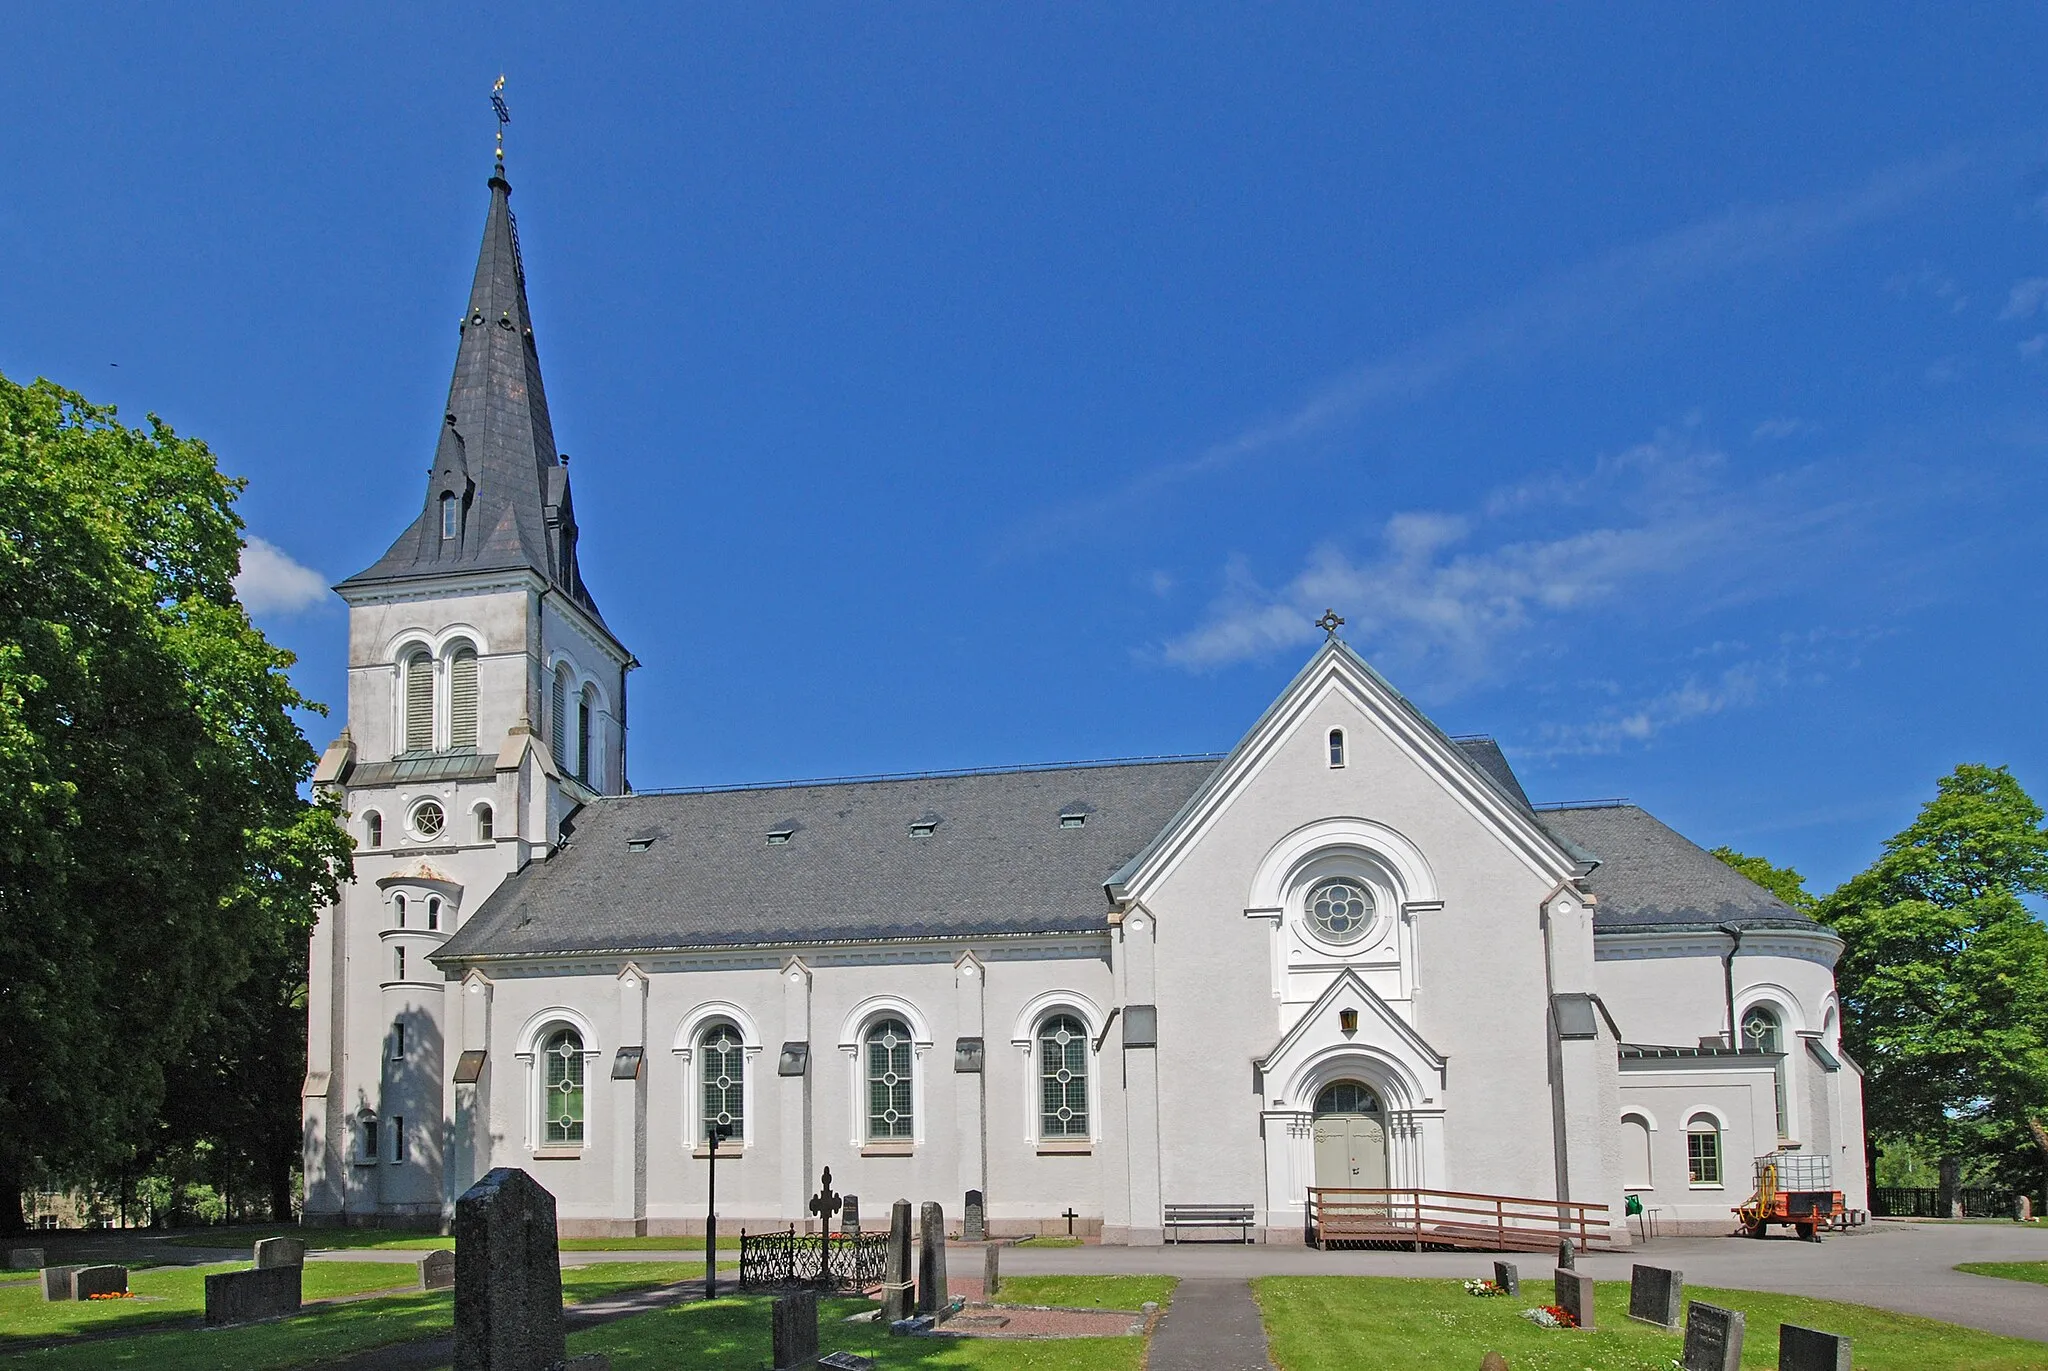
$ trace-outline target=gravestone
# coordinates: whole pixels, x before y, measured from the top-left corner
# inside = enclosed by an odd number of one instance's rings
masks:
[[[453,1226],[455,1240],[454,1371],[541,1371],[566,1358],[554,1196],[521,1169],[496,1167],[458,1199]]]
[[[1846,1337],[1793,1325],[1785,1324],[1780,1327],[1778,1362],[1779,1371],[1852,1371],[1851,1340]]]
[[[1508,1364],[1503,1355],[1496,1351],[1490,1351],[1484,1356],[1480,1365],[1480,1371],[1509,1371]]]
[[[8,1251],[8,1268],[12,1270],[20,1270],[41,1269],[45,1264],[45,1248],[15,1247]]]
[[[1557,1267],[1569,1270],[1575,1268],[1576,1260],[1576,1249],[1570,1239],[1564,1239],[1559,1242]]]
[[[1000,1282],[999,1270],[1001,1245],[991,1244],[984,1248],[983,1301],[993,1300],[999,1288]]]
[[[1678,1329],[1684,1319],[1683,1272],[1639,1264],[1632,1267],[1628,1315],[1632,1319],[1650,1323],[1672,1330]]]
[[[911,1224],[910,1203],[900,1198],[892,1207],[890,1231],[885,1260],[881,1320],[892,1324],[911,1316],[913,1304],[911,1258]]]
[[[46,1301],[69,1301],[75,1298],[72,1292],[72,1275],[82,1268],[82,1264],[69,1264],[41,1268],[41,1282],[43,1297]]]
[[[304,1265],[307,1245],[300,1239],[289,1237],[274,1237],[260,1240],[254,1244],[252,1256],[254,1266],[259,1269]]]
[[[1695,1301],[1688,1304],[1681,1364],[1682,1371],[1740,1371],[1746,1318],[1742,1313]]]
[[[70,1285],[73,1300],[85,1300],[95,1295],[124,1294],[128,1291],[128,1269],[119,1265],[90,1265],[77,1267],[72,1273]]]
[[[936,1202],[925,1202],[920,1209],[920,1243],[916,1297],[916,1313],[937,1315],[949,1302],[946,1260],[946,1238],[942,1206]]]
[[[1496,1261],[1493,1266],[1493,1279],[1495,1284],[1508,1295],[1519,1295],[1519,1276],[1517,1264],[1509,1262]]]
[[[969,1189],[965,1194],[963,1228],[963,1240],[977,1242],[986,1240],[985,1212],[983,1191]]]
[[[816,1365],[836,1371],[874,1371],[875,1364],[872,1359],[841,1349],[820,1358]]]
[[[546,1371],[611,1371],[611,1363],[608,1355],[600,1353],[589,1353],[551,1363]]]
[[[847,1194],[842,1197],[841,1218],[842,1233],[851,1237],[858,1237],[861,1232],[858,1199],[857,1195]]]
[[[276,1317],[297,1311],[302,1305],[303,1264],[291,1264],[212,1274],[205,1276],[205,1322],[209,1325],[235,1324]]]
[[[1595,1297],[1593,1277],[1568,1268],[1558,1268],[1554,1273],[1554,1303],[1571,1315],[1578,1328],[1591,1330],[1595,1327]]]
[[[2014,1213],[2015,1220],[2019,1222],[2033,1222],[2033,1208],[2031,1198],[2028,1194],[2020,1194],[2015,1198]]]
[[[438,1249],[422,1255],[417,1262],[419,1289],[424,1290],[453,1289],[456,1281],[456,1258],[453,1249]]]
[[[773,1365],[776,1371],[785,1371],[808,1366],[817,1359],[819,1346],[817,1296],[816,1290],[805,1289],[780,1296],[774,1300],[771,1313],[772,1325]]]

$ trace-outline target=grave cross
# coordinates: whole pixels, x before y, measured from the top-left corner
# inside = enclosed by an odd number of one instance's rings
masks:
[[[840,1211],[843,1197],[831,1189],[831,1173],[829,1167],[822,1170],[820,1191],[810,1199],[808,1206],[810,1212],[818,1216],[822,1231],[829,1236],[832,1216]]]
[[[1079,1217],[1075,1210],[1071,1207],[1060,1216],[1067,1220],[1067,1236],[1074,1237],[1074,1222]]]

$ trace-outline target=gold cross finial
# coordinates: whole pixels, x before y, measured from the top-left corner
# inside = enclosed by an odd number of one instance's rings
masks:
[[[1327,609],[1324,615],[1315,621],[1315,625],[1325,631],[1326,635],[1334,637],[1337,631],[1346,621],[1343,617],[1337,615],[1333,609]]]
[[[498,122],[496,141],[496,162],[501,172],[504,160],[503,143],[504,127],[510,120],[508,107],[502,93],[506,83],[506,77],[501,73],[494,83],[491,93],[491,103]]]

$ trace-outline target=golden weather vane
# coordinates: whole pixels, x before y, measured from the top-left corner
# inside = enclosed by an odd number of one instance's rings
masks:
[[[509,110],[502,93],[506,83],[506,77],[501,73],[494,83],[490,97],[492,106],[498,122],[496,137],[496,161],[501,171],[504,160],[503,141],[505,125],[510,122]]]

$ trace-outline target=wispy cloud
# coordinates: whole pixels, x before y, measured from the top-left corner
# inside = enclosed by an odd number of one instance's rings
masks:
[[[1736,664],[1708,677],[1687,676],[1678,684],[1642,702],[1604,712],[1599,718],[1576,723],[1544,725],[1535,746],[1516,748],[1516,755],[1550,759],[1562,756],[1608,754],[1648,742],[1670,727],[1756,703],[1767,690],[1784,684],[1786,672],[1782,662],[1753,661]]]
[[[318,572],[300,564],[272,543],[251,535],[243,552],[240,571],[233,582],[244,608],[253,615],[298,613],[321,603],[329,593],[326,579]]]
[[[1796,417],[1780,416],[1761,421],[1752,429],[1751,437],[1753,441],[1766,442],[1811,434],[1819,430],[1820,425]]]
[[[2034,277],[2018,281],[2010,289],[2007,303],[1998,316],[2001,320],[2027,319],[2034,316],[2048,300],[2048,277]]]
[[[1971,159],[1959,149],[1937,158],[1898,165],[1843,191],[1769,205],[1733,207],[1719,215],[1609,253],[1544,278],[1495,309],[1439,329],[1393,354],[1364,364],[1318,388],[1292,410],[1215,444],[1196,456],[1151,467],[1110,492],[1065,507],[1027,525],[1008,545],[1035,544],[1096,522],[1180,484],[1328,433],[1377,406],[1414,399],[1484,362],[1526,356],[1556,348],[1575,334],[1608,327],[1663,297],[1752,264],[1806,253],[1863,225],[1902,213],[1960,175]]]

